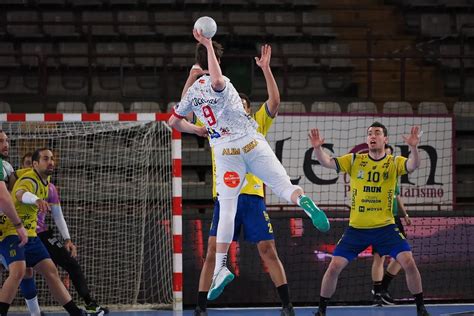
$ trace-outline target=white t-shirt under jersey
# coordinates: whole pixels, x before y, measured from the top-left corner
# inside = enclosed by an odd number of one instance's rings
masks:
[[[227,77],[224,77],[226,86],[222,91],[214,91],[211,86],[211,79],[209,75],[205,75],[194,82],[183,98],[174,109],[174,114],[179,117],[185,117],[189,112],[193,111],[199,120],[204,123],[209,133],[209,141],[212,146],[234,140],[242,137],[246,135],[256,134],[258,125],[253,118],[244,111],[241,99],[236,90]]]

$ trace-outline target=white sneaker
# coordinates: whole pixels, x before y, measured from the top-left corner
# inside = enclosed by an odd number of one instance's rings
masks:
[[[223,291],[226,285],[230,283],[234,278],[234,274],[230,272],[227,268],[228,267],[222,266],[218,271],[213,277],[210,289],[209,290],[207,297],[208,300],[215,300]]]

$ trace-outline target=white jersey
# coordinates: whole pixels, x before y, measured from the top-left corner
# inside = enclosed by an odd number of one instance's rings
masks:
[[[220,92],[214,91],[211,85],[211,79],[209,75],[205,75],[194,82],[180,102],[174,107],[174,113],[179,117],[185,117],[189,112],[193,111],[199,120],[204,123],[209,133],[209,141],[212,146],[234,140],[242,137],[246,135],[252,135],[256,134],[258,125],[253,118],[244,111],[241,99],[236,90],[227,77],[224,77],[226,85],[224,89]]]
[[[14,174],[14,170],[11,164],[8,162],[4,160],[2,160],[3,166],[3,171],[4,179],[1,179],[4,181],[8,183],[10,177],[13,172]]]

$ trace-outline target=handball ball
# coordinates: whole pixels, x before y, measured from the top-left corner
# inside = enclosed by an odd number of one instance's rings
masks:
[[[217,30],[217,25],[213,18],[207,16],[203,16],[196,20],[195,24],[194,25],[194,29],[199,30],[200,30],[202,35],[207,38],[212,38],[215,34]]]

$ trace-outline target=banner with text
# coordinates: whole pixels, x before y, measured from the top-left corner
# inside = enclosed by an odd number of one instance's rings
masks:
[[[383,116],[379,117],[363,116],[351,116],[281,115],[276,118],[267,136],[268,141],[285,168],[293,183],[301,186],[307,194],[313,198],[318,204],[336,206],[349,205],[350,193],[349,184],[349,176],[320,166],[315,157],[309,141],[308,133],[311,128],[318,128],[322,136],[325,140],[324,149],[328,154],[334,157],[357,152],[367,152],[367,129],[375,120],[386,126],[388,131],[388,143],[394,150],[394,155],[408,156],[410,152],[409,147],[404,141],[402,136],[409,134],[412,126],[417,125],[423,130],[419,147],[421,162],[420,168],[411,174],[400,177],[400,195],[409,209],[421,210],[452,209],[455,197],[453,190],[454,169],[453,154],[453,118],[448,116],[434,117]],[[285,204],[287,202],[274,195],[268,187],[266,200],[268,204]]]

